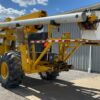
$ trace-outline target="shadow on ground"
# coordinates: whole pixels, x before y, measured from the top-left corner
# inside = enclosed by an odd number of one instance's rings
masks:
[[[26,98],[27,97],[31,97],[32,95],[37,97],[41,99],[38,100],[100,100],[100,97],[93,98],[96,96],[94,95],[98,95],[98,93],[95,93],[98,92],[100,93],[100,90],[94,89],[86,88],[75,86],[74,87],[74,83],[69,82],[60,80],[52,81],[54,82],[47,81],[36,79],[29,77],[26,76],[24,80],[22,85],[15,89],[11,89],[9,90],[16,94]],[[36,99],[31,99],[34,100]],[[90,84],[92,84],[91,82]],[[93,91],[97,91],[95,92]]]

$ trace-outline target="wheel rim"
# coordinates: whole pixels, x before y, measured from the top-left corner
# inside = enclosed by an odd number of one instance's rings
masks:
[[[1,75],[3,79],[7,79],[8,75],[8,66],[4,61],[1,66]]]

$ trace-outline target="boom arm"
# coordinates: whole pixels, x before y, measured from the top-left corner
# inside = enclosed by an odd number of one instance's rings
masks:
[[[64,23],[78,22],[82,22],[86,21],[87,17],[86,13],[82,12],[78,12],[78,13],[67,14],[61,15],[52,16],[39,18],[30,19],[22,20],[17,21],[5,22],[0,23],[0,28],[11,27],[23,26],[32,25],[38,25],[45,24],[49,24],[53,22],[54,23],[59,23],[57,24]]]

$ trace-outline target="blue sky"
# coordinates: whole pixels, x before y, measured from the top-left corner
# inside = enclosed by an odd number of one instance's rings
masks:
[[[78,8],[86,6],[97,3],[100,3],[100,0],[0,0],[0,19],[1,19],[5,17],[9,16],[13,17],[22,15],[27,13],[31,13],[33,11],[42,10],[40,9],[47,11],[49,15],[52,15],[66,11]]]

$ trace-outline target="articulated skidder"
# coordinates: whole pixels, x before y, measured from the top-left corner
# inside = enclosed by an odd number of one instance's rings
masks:
[[[70,39],[70,34],[67,32],[62,34],[62,37],[58,38],[53,38],[52,35],[52,29],[57,28],[59,28],[60,24],[63,23],[73,23],[73,22],[77,23],[80,27],[81,28],[85,30],[89,29],[90,30],[96,30],[97,28],[97,24],[100,20],[93,12],[92,14],[92,10],[87,11],[74,13],[59,15],[54,16],[50,16],[48,17],[46,12],[44,11],[40,11],[18,17],[12,20],[11,18],[6,18],[5,21],[0,23],[0,56],[1,54],[0,66],[1,82],[3,87],[8,88],[15,87],[21,84],[24,75],[27,74],[39,73],[40,77],[43,79],[47,80],[51,80],[56,79],[56,78],[59,74],[59,72],[64,71],[68,71],[71,67],[72,66],[67,64],[67,60],[71,57],[80,46],[84,44],[94,44],[99,45],[100,41],[95,40],[75,39]],[[60,52],[56,53],[58,54],[52,53],[52,47],[55,43],[58,44],[58,48],[55,48]],[[38,32],[44,28],[44,24],[48,26],[48,32]],[[68,48],[72,48],[70,52],[67,52]],[[100,9],[95,9],[94,12]]]

